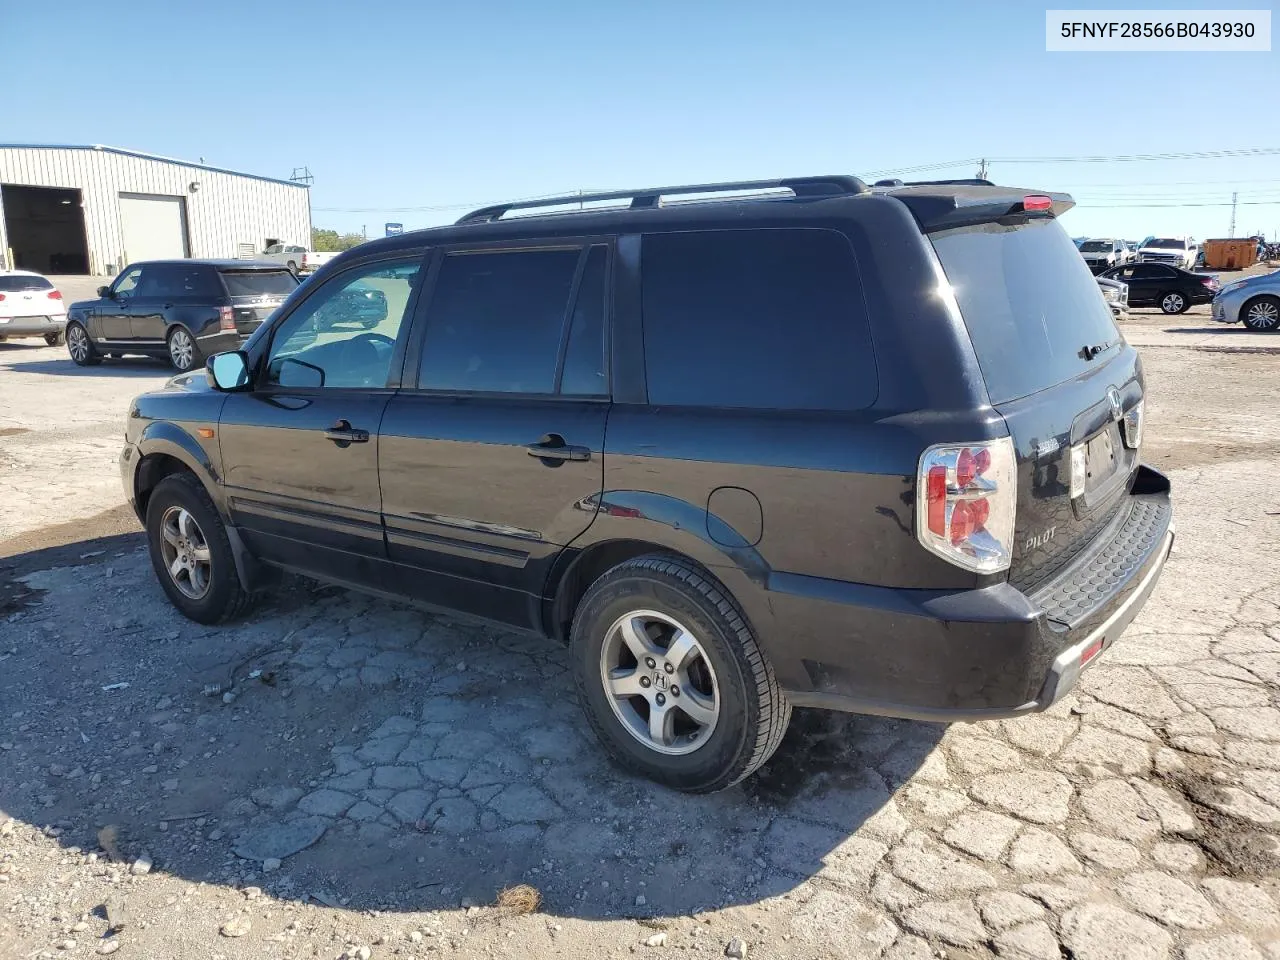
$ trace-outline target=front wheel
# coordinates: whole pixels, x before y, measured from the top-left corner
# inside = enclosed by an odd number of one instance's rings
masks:
[[[775,752],[790,720],[790,706],[744,616],[722,587],[681,558],[652,555],[628,561],[610,570],[591,585],[576,610],[571,635],[572,657],[579,696],[590,723],[609,754],[625,768],[682,791],[701,793],[724,789],[752,774]]]
[[[1160,306],[1163,312],[1171,315],[1184,313],[1189,307],[1189,303],[1186,298],[1182,293],[1175,291],[1170,291],[1163,294],[1160,299]]]
[[[1244,305],[1241,312],[1243,323],[1247,328],[1256,332],[1274,332],[1280,329],[1280,298],[1268,295],[1263,295],[1255,298]]]
[[[66,329],[66,341],[69,354],[75,363],[80,366],[90,366],[99,364],[103,360],[94,347],[84,327],[78,323],[69,323]]]
[[[175,327],[170,333],[168,339],[168,352],[171,365],[180,372],[188,372],[200,363],[202,355],[192,335],[183,327]]]
[[[250,603],[251,595],[241,586],[234,564],[234,557],[225,526],[207,492],[196,477],[188,473],[178,473],[161,480],[147,502],[146,529],[151,560],[161,586],[173,605],[187,618],[203,624],[217,624],[242,613]]]

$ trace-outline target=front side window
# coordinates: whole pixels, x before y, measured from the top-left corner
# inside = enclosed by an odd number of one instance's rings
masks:
[[[132,295],[139,284],[144,267],[139,266],[128,269],[118,277],[112,289],[115,295],[119,296],[126,295]]]
[[[406,312],[422,262],[415,258],[367,265],[333,278],[317,289],[290,314],[274,333],[267,368],[267,383],[281,387],[334,388],[376,388],[386,386],[396,342],[404,325]]]
[[[848,240],[838,232],[822,229],[709,230],[644,236],[642,252],[643,333],[649,404],[792,410],[860,410],[873,403],[878,391],[877,372],[854,254]]]
[[[577,247],[569,249],[452,253],[444,258],[428,310],[418,386],[424,389],[470,392],[554,394],[561,344],[569,302],[582,251]]]

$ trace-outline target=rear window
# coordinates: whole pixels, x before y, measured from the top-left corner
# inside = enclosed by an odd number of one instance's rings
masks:
[[[0,275],[0,292],[17,292],[31,290],[44,290],[53,288],[52,283],[42,276]]]
[[[1083,347],[1119,343],[1120,336],[1093,277],[1056,220],[1035,220],[1020,226],[985,224],[936,233],[930,236],[961,310],[993,403],[1001,403],[1043,390],[1084,372],[1091,364],[1082,357]]]
[[[873,403],[879,386],[853,250],[844,235],[821,228],[712,231],[645,235],[642,256],[643,332],[650,404],[797,410],[857,410]]]
[[[251,297],[288,296],[299,284],[290,271],[283,269],[279,271],[233,271],[223,272],[222,276],[231,297]]]

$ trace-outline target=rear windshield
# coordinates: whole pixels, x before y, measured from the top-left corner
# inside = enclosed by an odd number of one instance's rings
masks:
[[[231,297],[250,297],[287,296],[299,285],[291,271],[283,270],[277,271],[245,271],[223,272],[222,276]]]
[[[0,275],[0,292],[17,292],[29,290],[41,290],[52,289],[53,285],[46,278],[39,276],[7,275]]]
[[[1091,363],[1081,356],[1084,346],[1115,345],[1121,339],[1093,276],[1056,220],[1044,219],[1017,226],[986,224],[964,227],[930,235],[961,310],[993,403],[1001,403],[1043,390],[1084,372]]]

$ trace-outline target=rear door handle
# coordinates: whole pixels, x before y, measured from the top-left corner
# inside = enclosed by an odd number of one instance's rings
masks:
[[[547,434],[540,441],[528,445],[526,449],[529,455],[543,460],[560,461],[589,461],[591,455],[590,448],[585,446],[570,445],[566,443],[563,437],[557,434]]]
[[[332,427],[325,431],[325,438],[335,442],[339,447],[344,447],[351,443],[361,443],[368,442],[370,435],[368,431],[352,427],[348,420],[343,419],[336,422]]]

